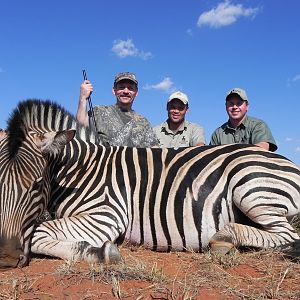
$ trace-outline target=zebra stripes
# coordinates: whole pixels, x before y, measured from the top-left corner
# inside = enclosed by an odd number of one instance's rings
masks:
[[[100,245],[107,239],[114,241],[123,238],[134,244],[143,245],[156,251],[183,250],[204,250],[212,240],[215,248],[219,241],[228,240],[233,246],[279,247],[298,239],[298,235],[288,222],[287,217],[299,213],[299,169],[283,157],[256,147],[235,145],[187,148],[178,150],[166,149],[146,149],[94,146],[76,139],[67,145],[65,149],[74,148],[66,151],[58,161],[65,161],[65,165],[58,165],[59,170],[63,171],[55,181],[64,182],[55,193],[50,211],[56,211],[55,220],[39,225],[33,239],[32,250],[42,254],[56,239],[48,239],[49,235],[59,230],[64,236],[58,235],[60,240],[77,240],[83,237],[91,245]],[[77,158],[71,161],[69,156],[65,156],[68,151]],[[61,190],[69,190],[69,195],[63,194],[59,197]],[[68,232],[68,228],[75,226],[77,231]],[[59,218],[63,217],[69,217],[62,224]],[[42,237],[46,243],[40,243]],[[248,228],[244,224],[253,225]],[[39,243],[35,243],[38,236]]]
[[[31,240],[36,221],[46,208],[50,193],[49,152],[58,153],[60,148],[64,146],[61,142],[63,141],[67,142],[74,137],[74,131],[56,134],[49,130],[55,125],[57,130],[65,126],[78,128],[78,132],[85,136],[85,129],[77,125],[72,116],[57,105],[51,105],[50,101],[44,102],[42,106],[40,101],[27,101],[20,104],[14,111],[8,123],[7,132],[2,132],[0,140],[0,266],[26,265],[28,261]],[[52,119],[48,119],[49,114],[53,116]],[[93,136],[89,137],[92,141]]]
[[[63,151],[53,151],[48,154],[50,189],[48,199],[48,209],[53,219],[38,224],[34,230],[30,245],[32,252],[60,257],[66,259],[97,261],[101,260],[104,250],[98,250],[108,241],[120,243],[126,240],[133,244],[142,245],[157,251],[184,250],[202,251],[210,245],[213,250],[227,252],[231,247],[248,246],[266,248],[280,248],[291,243],[300,238],[288,221],[295,215],[299,214],[300,196],[300,171],[297,166],[282,156],[253,146],[241,145],[207,146],[175,149],[110,147],[95,144],[77,137],[69,142],[66,133],[60,137],[64,146]],[[42,110],[52,112],[54,104],[39,102],[37,106],[47,106]],[[41,132],[45,129],[39,117],[37,132]],[[31,120],[30,111],[25,109],[26,120]],[[51,112],[43,121],[51,119]],[[2,194],[0,201],[4,206],[4,199]],[[30,219],[32,215],[25,215],[24,219]],[[11,215],[15,214],[12,208]],[[27,213],[32,209],[28,208]]]

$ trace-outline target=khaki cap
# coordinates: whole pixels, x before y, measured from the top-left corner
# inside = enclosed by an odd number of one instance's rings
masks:
[[[231,89],[227,94],[226,99],[227,101],[227,99],[230,95],[235,94],[239,96],[242,100],[247,101],[248,101],[248,98],[246,93],[245,90],[244,90],[240,88],[235,88]]]
[[[138,85],[138,82],[134,73],[126,72],[122,72],[118,74],[115,77],[114,84],[115,84],[123,80],[129,80],[133,82],[137,85]]]
[[[179,91],[175,91],[177,92],[172,93],[169,98],[168,101],[169,102],[173,100],[173,99],[177,99],[181,101],[183,104],[187,105],[189,101],[188,102],[188,98],[187,95]]]

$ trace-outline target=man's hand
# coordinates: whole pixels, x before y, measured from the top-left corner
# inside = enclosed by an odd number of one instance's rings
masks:
[[[93,91],[93,87],[90,81],[88,80],[84,80],[82,84],[80,86],[80,95],[79,99],[77,112],[76,117],[79,122],[83,125],[87,127],[89,126],[89,118],[86,110],[87,100]]]
[[[80,86],[80,99],[81,101],[86,100],[87,100],[93,91],[93,87],[90,81],[88,80],[84,80],[82,84]]]

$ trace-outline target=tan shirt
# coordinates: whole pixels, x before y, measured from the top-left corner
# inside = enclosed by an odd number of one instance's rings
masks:
[[[195,146],[201,143],[205,144],[205,140],[204,131],[203,127],[199,126],[198,124],[185,121],[179,129],[175,132],[169,129],[167,121],[163,123],[154,127],[153,129],[155,133],[159,140],[159,144],[161,148],[175,148],[184,147]]]

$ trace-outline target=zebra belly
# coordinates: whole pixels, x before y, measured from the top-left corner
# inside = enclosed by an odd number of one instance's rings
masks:
[[[155,206],[154,216],[149,215],[148,209],[144,209],[144,214],[141,218],[140,214],[136,214],[134,219],[130,221],[126,232],[125,239],[129,244],[136,245],[142,245],[146,248],[158,251],[183,251],[187,250],[196,251],[200,251],[206,249],[212,236],[215,234],[218,229],[222,229],[225,225],[229,223],[229,219],[234,220],[233,214],[228,212],[228,202],[224,199],[221,200],[220,209],[216,219],[216,214],[212,213],[214,201],[206,201],[201,210],[195,206],[195,200],[192,196],[187,194],[183,202],[182,211],[180,214],[183,218],[178,221],[178,213],[176,218],[176,211],[174,203],[171,198],[167,203],[163,220],[160,216],[162,211],[159,205]]]
[[[194,226],[189,222],[184,225],[184,235],[180,235],[176,228],[169,228],[167,235],[161,229],[160,231],[156,230],[156,234],[154,236],[151,230],[146,230],[145,227],[142,235],[139,227],[134,227],[130,230],[127,230],[125,238],[126,242],[131,245],[136,245],[146,247],[144,248],[159,251],[201,251],[205,249],[208,245],[210,239],[216,231],[214,230],[205,230],[199,235]]]

